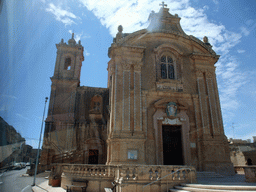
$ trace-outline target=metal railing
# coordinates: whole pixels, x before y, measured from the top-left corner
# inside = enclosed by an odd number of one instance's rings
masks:
[[[191,175],[192,169],[190,168],[181,168],[173,172],[158,179],[152,182],[147,184],[142,187],[142,191],[144,192],[144,189],[145,187],[150,185],[163,179],[169,176],[181,171],[182,170],[190,170],[190,179],[192,184],[192,173]],[[167,192],[168,192],[168,178],[167,180]]]
[[[54,147],[54,148],[58,150],[58,152],[63,153],[63,149],[62,149],[55,144],[54,142],[50,141],[49,140],[49,144]]]

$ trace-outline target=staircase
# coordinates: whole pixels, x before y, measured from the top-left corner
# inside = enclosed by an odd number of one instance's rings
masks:
[[[256,190],[256,186],[238,185],[219,185],[201,184],[181,184],[181,186],[175,186],[174,189],[170,189],[170,192],[239,192],[237,191],[244,192],[255,192]]]
[[[248,192],[256,192],[256,187],[255,183],[247,183],[246,184],[244,175],[239,175],[239,174],[232,176],[223,176],[217,173],[213,172],[197,172],[197,178],[198,184],[182,184],[179,186],[175,186],[174,189],[171,189],[168,191],[173,192],[239,192],[237,191],[243,192],[241,191]]]
[[[217,173],[213,172],[197,172],[197,178],[223,178],[223,176]]]
[[[82,150],[80,151],[76,150],[72,150],[74,151],[67,151],[67,152],[56,155],[55,154],[52,158],[52,163],[72,163],[70,164],[75,163],[84,163],[84,153],[86,153]]]

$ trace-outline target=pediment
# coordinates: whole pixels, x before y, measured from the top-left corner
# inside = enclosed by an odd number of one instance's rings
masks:
[[[177,54],[179,55],[183,55],[184,53],[179,47],[172,44],[170,44],[164,43],[166,44],[162,44],[155,48],[154,51],[159,54],[161,54],[161,52],[165,51],[169,51],[175,54],[175,52],[177,56]]]

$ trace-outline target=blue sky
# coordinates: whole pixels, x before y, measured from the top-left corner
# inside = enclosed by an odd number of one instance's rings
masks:
[[[22,135],[30,145],[37,148],[42,119],[45,97],[49,97],[51,83],[50,78],[53,74],[56,56],[56,44],[60,42],[62,37],[66,43],[74,31],[76,40],[81,40],[84,50],[85,59],[83,63],[81,75],[81,85],[99,87],[107,87],[107,63],[109,59],[107,55],[108,47],[112,44],[112,39],[117,32],[117,25],[123,24],[124,33],[130,33],[147,27],[148,23],[147,19],[152,10],[158,12],[161,1],[149,0],[110,0],[106,1],[102,0],[95,1],[79,0],[4,0],[2,3],[0,19],[1,23],[0,28],[0,59],[1,63],[0,74],[0,115]],[[208,36],[209,40],[217,54],[221,55],[220,59],[216,65],[218,82],[225,132],[228,138],[252,139],[256,134],[255,126],[256,122],[255,114],[256,96],[256,69],[255,65],[256,45],[256,0],[178,0],[166,0],[167,4],[171,14],[178,14],[181,19],[181,26],[188,35],[192,35],[202,40],[203,36]]]

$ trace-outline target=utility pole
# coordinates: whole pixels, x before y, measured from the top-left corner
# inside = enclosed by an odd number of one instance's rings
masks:
[[[44,118],[46,105],[48,98],[47,96],[45,99],[45,104],[43,114],[42,122],[40,135],[38,148],[37,153],[36,163],[35,170],[34,178],[32,186],[35,186],[36,175],[37,173],[37,169],[39,157],[40,147],[41,141],[41,137],[43,128]]]

